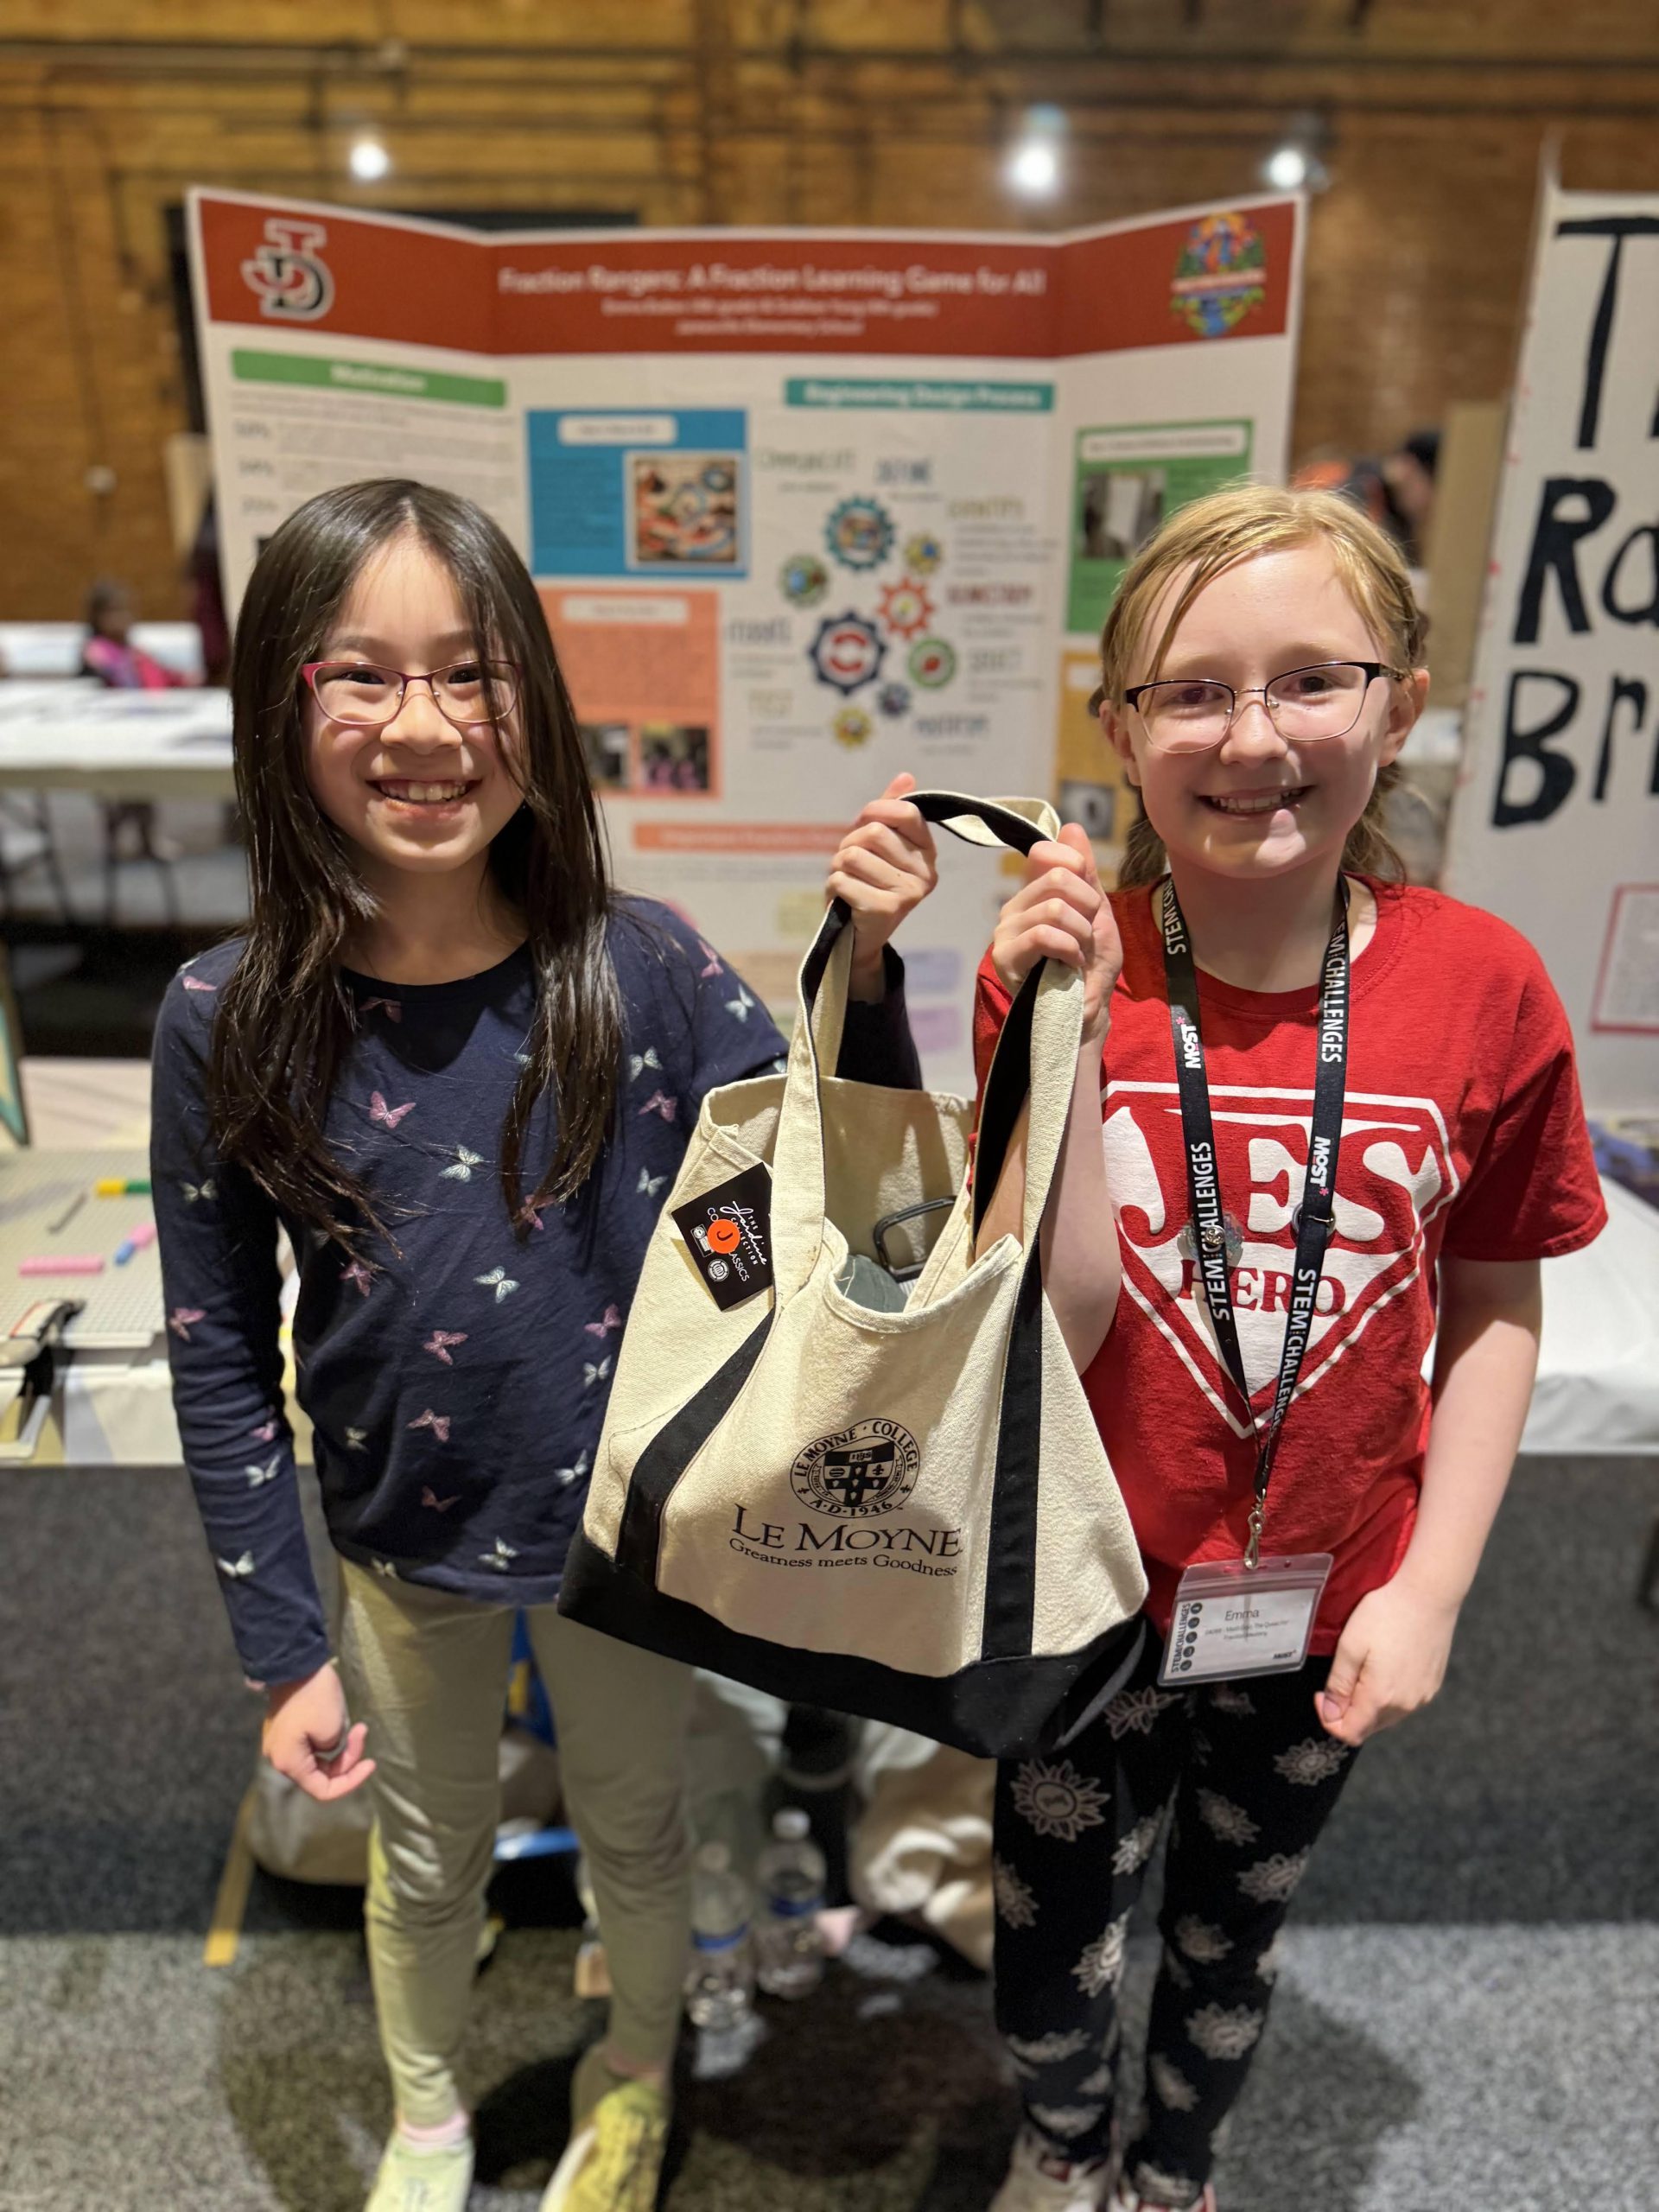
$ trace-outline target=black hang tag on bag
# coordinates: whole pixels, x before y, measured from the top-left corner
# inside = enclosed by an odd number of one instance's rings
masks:
[[[773,1267],[770,1232],[771,1176],[765,1164],[757,1164],[673,1210],[672,1217],[711,1296],[722,1310],[733,1307],[772,1287]]]

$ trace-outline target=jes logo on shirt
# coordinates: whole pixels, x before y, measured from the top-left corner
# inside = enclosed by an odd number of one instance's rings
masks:
[[[1333,1202],[1334,1224],[1309,1327],[1308,1351],[1299,1388],[1311,1387],[1374,1312],[1412,1282],[1421,1268],[1424,1226],[1451,1201],[1459,1185],[1439,1109],[1427,1099],[1350,1092],[1346,1099]],[[1242,1351],[1254,1389],[1267,1387],[1276,1372],[1287,1322],[1297,1305],[1294,1258],[1296,1217],[1308,1164],[1312,1090],[1215,1084],[1211,1090],[1216,1155],[1200,1164],[1243,1233],[1227,1256]],[[1199,1388],[1219,1405],[1230,1404],[1204,1292],[1204,1266],[1185,1231],[1189,1198],[1175,1084],[1113,1081],[1108,1084],[1103,1138],[1122,1244],[1125,1289],[1176,1344]],[[1329,1186],[1329,1151],[1313,1161],[1315,1187]]]

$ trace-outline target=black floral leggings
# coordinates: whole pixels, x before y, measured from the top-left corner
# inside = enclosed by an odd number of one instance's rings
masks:
[[[1128,2147],[1129,2183],[1151,2202],[1184,2207],[1198,2202],[1210,2172],[1216,2128],[1238,2096],[1264,2022],[1278,1967],[1276,1939],[1313,1845],[1335,1804],[1355,1755],[1322,1729],[1312,1702],[1331,1662],[1316,1658],[1294,1673],[1166,1691],[1156,1683],[1162,1647],[1149,1636],[1146,1654],[1125,1688],[1065,1750],[999,1766],[995,1834],[996,2016],[1022,2080],[1028,2120],[1061,2157],[1082,2161],[1101,2155],[1111,2144],[1119,2025],[1116,1998],[1129,1923],[1166,1806],[1174,1799],[1160,1925],[1164,1948],[1149,2019],[1147,2107]]]

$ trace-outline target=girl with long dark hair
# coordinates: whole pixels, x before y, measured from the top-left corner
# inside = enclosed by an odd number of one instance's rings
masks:
[[[588,1854],[614,1991],[608,2037],[577,2069],[571,2141],[544,2202],[570,2212],[644,2212],[659,2177],[688,1935],[680,1764],[686,1671],[560,1618],[553,1608],[569,1538],[579,1523],[614,1359],[647,1240],[705,1090],[774,1065],[782,1043],[756,999],[695,931],[664,907],[613,893],[578,729],[531,578],[497,525],[467,500],[411,482],[376,480],[321,493],[282,525],[258,559],[238,623],[232,677],[238,785],[250,847],[253,911],[246,935],[187,964],[168,993],[156,1034],[153,1174],[178,1417],[188,1463],[246,1675],[266,1695],[265,1751],[280,1770],[319,1799],[372,1782],[376,1814],[366,1914],[378,2013],[397,2108],[371,2212],[461,2212],[473,2173],[469,2122],[454,2071],[496,1824],[497,1755],[515,1609],[523,1609],[556,1713],[565,1797]],[[297,1259],[293,1357],[344,1597],[339,1671],[308,1554],[282,1385],[278,1225]]]

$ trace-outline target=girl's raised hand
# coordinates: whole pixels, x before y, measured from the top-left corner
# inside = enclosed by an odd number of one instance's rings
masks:
[[[893,778],[882,795],[865,806],[836,851],[827,880],[828,893],[846,901],[854,916],[855,937],[851,986],[854,997],[881,996],[884,948],[900,923],[931,892],[937,883],[937,857],[932,831],[906,796],[917,788],[916,778],[903,772]]]
[[[277,1686],[270,1691],[262,1740],[263,1753],[279,1771],[315,1799],[325,1802],[350,1794],[373,1774],[375,1762],[362,1756],[367,1727],[349,1723],[343,1687],[332,1663],[302,1681]]]
[[[992,963],[1006,990],[1015,994],[1038,961],[1051,957],[1080,970],[1084,981],[1084,1042],[1098,1046],[1109,1025],[1110,999],[1122,966],[1122,947],[1110,903],[1100,882],[1087,832],[1077,823],[1062,827],[1058,840],[1039,842],[1027,856],[1025,885],[1002,906],[993,940]]]

